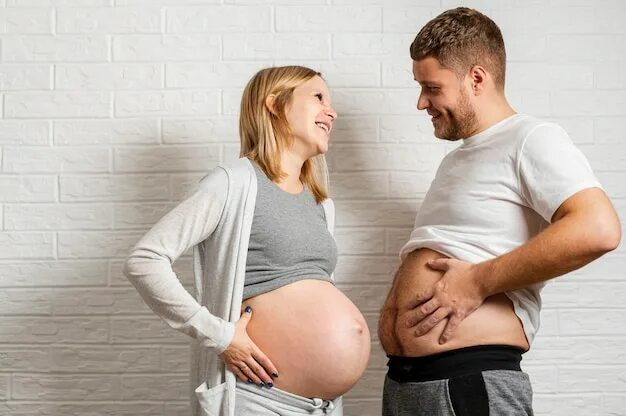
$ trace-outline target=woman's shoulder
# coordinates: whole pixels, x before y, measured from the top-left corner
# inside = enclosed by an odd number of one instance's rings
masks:
[[[255,175],[254,166],[253,168],[252,163],[247,157],[242,157],[237,159],[222,163],[218,167],[225,171],[228,176],[238,179],[242,178],[246,179],[250,177],[250,175]]]
[[[199,180],[198,189],[207,191],[216,189],[217,188],[228,188],[228,176],[226,170],[221,167],[222,166],[217,166],[209,171]]]
[[[250,175],[254,175],[254,171],[249,160],[246,157],[223,163],[222,163],[209,171],[200,179],[200,188],[207,188],[224,187],[228,188],[231,183],[237,183],[250,177]]]

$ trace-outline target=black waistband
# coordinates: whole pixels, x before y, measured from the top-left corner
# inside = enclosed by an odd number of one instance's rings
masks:
[[[524,350],[518,347],[503,345],[482,345],[458,349],[421,357],[388,356],[388,377],[397,382],[420,382],[445,379],[491,370],[508,370],[521,371],[520,363]]]

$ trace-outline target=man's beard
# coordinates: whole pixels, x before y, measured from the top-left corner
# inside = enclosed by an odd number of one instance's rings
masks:
[[[455,141],[466,138],[471,136],[477,123],[477,119],[476,114],[470,104],[468,96],[464,90],[460,90],[461,95],[457,103],[457,110],[453,113],[449,111],[446,115],[442,114],[439,122],[443,124],[439,129],[435,127],[435,136],[441,139],[451,141]]]

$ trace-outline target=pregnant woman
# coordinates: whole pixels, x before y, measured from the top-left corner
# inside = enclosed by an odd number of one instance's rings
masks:
[[[331,105],[329,91],[319,73],[305,67],[289,66],[262,69],[250,80],[243,93],[240,120],[241,158],[229,164],[216,168],[203,178],[197,190],[158,222],[135,246],[125,264],[125,273],[150,308],[173,328],[193,337],[191,378],[193,383],[192,406],[194,416],[342,415],[341,396],[353,386],[365,370],[370,355],[370,337],[364,318],[354,304],[334,286],[333,275],[338,252],[333,237],[334,207],[327,195],[325,154],[336,113]],[[172,263],[191,246],[194,250],[195,297],[186,291],[172,270]]]

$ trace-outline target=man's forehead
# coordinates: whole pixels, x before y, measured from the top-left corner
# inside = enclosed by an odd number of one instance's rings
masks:
[[[417,61],[413,61],[412,66],[412,70],[415,80],[421,83],[434,82],[441,82],[455,75],[453,71],[442,66],[435,58],[429,57]]]

